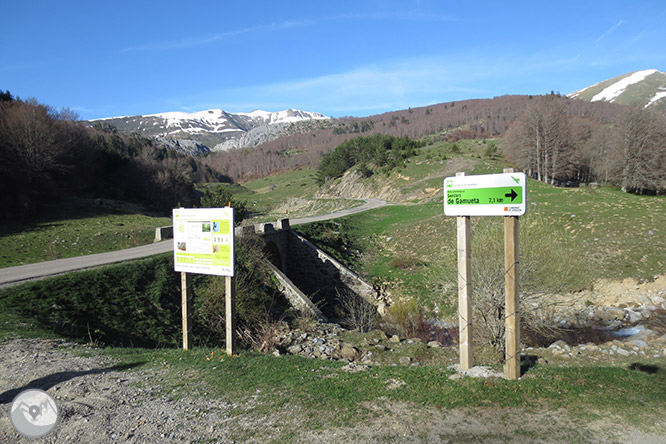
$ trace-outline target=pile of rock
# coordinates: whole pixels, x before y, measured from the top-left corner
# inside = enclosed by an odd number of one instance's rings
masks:
[[[660,336],[657,332],[647,329],[638,329],[637,333],[627,337],[622,337],[600,344],[589,343],[571,346],[560,339],[546,348],[533,348],[529,347],[523,350],[527,354],[535,354],[542,357],[550,356],[565,359],[574,359],[578,357],[595,360],[600,360],[612,358],[626,358],[630,357],[655,358],[666,357],[666,334]]]
[[[602,280],[597,282],[592,290],[581,292],[575,295],[544,295],[540,298],[535,297],[533,303],[536,306],[546,307],[544,315],[553,321],[553,324],[563,328],[581,328],[585,327],[615,329],[628,325],[635,325],[641,322],[651,319],[666,309],[666,275],[660,275],[651,281],[641,283],[629,278],[619,281]]]
[[[661,310],[666,310],[666,300],[659,298],[654,298],[656,303],[650,303],[638,306],[627,307],[623,306],[616,307],[612,306],[604,306],[590,305],[577,311],[573,310],[569,310],[565,312],[560,312],[554,315],[554,323],[561,328],[572,328],[593,327],[611,329],[618,329],[628,325],[635,325],[643,321],[647,321],[658,315]]]
[[[344,329],[336,324],[325,323],[317,324],[306,331],[301,329],[290,329],[285,322],[282,327],[277,330],[279,337],[274,339],[274,343],[279,344],[273,351],[273,355],[289,354],[322,359],[346,359],[351,362],[354,357],[348,347],[341,345],[340,334]]]
[[[376,365],[382,363],[387,364],[420,365],[410,354],[410,351],[430,349],[443,349],[442,344],[436,341],[432,341],[425,344],[419,339],[401,339],[396,335],[389,337],[382,331],[376,330],[366,335],[360,335],[355,342],[349,339],[349,335],[345,335],[346,330],[337,324],[327,323],[314,323],[305,329],[296,328],[291,330],[287,324],[283,323],[274,331],[277,336],[270,341],[274,345],[272,349],[262,349],[277,356],[288,354],[309,358],[337,360],[362,365]]]

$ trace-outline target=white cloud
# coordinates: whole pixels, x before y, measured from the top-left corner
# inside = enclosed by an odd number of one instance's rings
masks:
[[[613,32],[623,24],[623,22],[621,19],[620,21],[601,35],[596,39],[595,44],[599,42],[607,36]]]
[[[339,115],[343,113],[381,112],[404,107],[418,106],[458,99],[488,93],[473,85],[480,79],[496,73],[504,64],[499,60],[489,64],[485,61],[475,61],[470,65],[469,61],[454,62],[442,57],[431,57],[388,62],[381,64],[358,67],[345,72],[326,74],[315,77],[222,90],[202,95],[199,108],[220,107],[227,110],[240,111],[257,108],[275,110],[294,107]]]

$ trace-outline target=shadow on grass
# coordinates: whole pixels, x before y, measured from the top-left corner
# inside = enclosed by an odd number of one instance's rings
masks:
[[[66,221],[110,215],[141,215],[153,217],[168,217],[168,214],[162,214],[157,211],[148,209],[139,204],[104,198],[82,198],[70,197],[53,202],[41,203],[35,207],[33,214],[17,221],[0,221],[0,237],[28,232],[45,230],[44,224],[54,227],[65,225],[60,221]]]
[[[134,362],[136,363],[114,365],[113,366],[82,371],[66,371],[54,373],[31,381],[25,385],[21,387],[7,390],[0,394],[0,404],[6,404],[12,402],[15,397],[24,390],[31,389],[38,389],[46,391],[59,383],[83,376],[99,374],[111,371],[120,371],[127,370],[138,367],[145,364],[145,362]]]
[[[639,371],[650,374],[655,374],[659,372],[661,370],[659,366],[653,365],[643,364],[635,362],[629,365],[629,369]]]
[[[533,368],[537,366],[539,357],[535,355],[521,355],[520,370],[521,376],[525,375],[528,372]]]

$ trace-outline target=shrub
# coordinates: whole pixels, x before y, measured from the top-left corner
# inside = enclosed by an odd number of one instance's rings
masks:
[[[528,216],[521,218],[520,245],[520,266],[519,273],[521,329],[529,331],[531,337],[552,335],[553,330],[546,315],[554,306],[547,306],[540,294],[564,292],[576,287],[578,283],[586,281],[586,267],[581,258],[573,254],[556,241],[557,232],[548,220],[541,217]],[[504,247],[503,224],[495,218],[478,218],[473,226],[472,243],[472,277],[474,324],[480,327],[475,330],[483,341],[492,345],[499,350],[504,351],[505,306],[504,269]]]
[[[331,152],[324,155],[317,169],[317,181],[322,183],[330,179],[340,177],[349,169],[358,164],[360,173],[364,177],[369,177],[372,173],[371,165],[378,169],[387,172],[397,167],[404,166],[404,160],[415,155],[417,148],[423,146],[422,142],[415,141],[405,137],[398,138],[386,135],[378,134],[372,136],[349,139],[342,143]]]
[[[419,302],[413,298],[408,300],[399,300],[389,307],[384,320],[387,324],[387,330],[394,331],[401,337],[422,337],[429,328],[426,322],[426,315],[425,311]]]
[[[365,333],[371,331],[376,327],[378,320],[378,313],[376,307],[358,295],[350,291],[346,291],[337,295],[340,303],[341,315],[344,325],[348,328],[353,329],[361,333]]]
[[[265,254],[262,249],[262,241],[256,237],[248,236],[236,239],[236,321],[237,331],[248,331],[252,334],[257,333],[268,320],[278,319],[284,310],[284,300],[273,284],[271,271],[265,261]],[[225,319],[225,277],[211,276],[196,291],[198,298],[195,304],[195,310],[197,321],[202,327],[207,337],[205,342],[220,342],[224,340],[226,334]]]

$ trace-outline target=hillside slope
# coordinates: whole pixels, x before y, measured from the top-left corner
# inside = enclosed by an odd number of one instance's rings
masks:
[[[316,168],[322,156],[350,138],[380,134],[417,139],[428,137],[432,141],[446,141],[453,142],[463,139],[497,137],[503,135],[514,121],[525,113],[529,106],[539,100],[539,96],[510,95],[486,99],[477,99],[443,103],[360,118],[343,118],[329,120],[318,129],[277,138],[248,150],[234,149],[214,154],[205,160],[208,165],[237,181],[266,176],[277,171],[307,166]],[[565,97],[558,97],[568,115],[578,115],[604,123],[612,123],[624,108],[613,103],[572,100]]]
[[[653,108],[666,110],[666,73],[660,72],[655,69],[650,69],[629,73],[597,83],[568,95],[568,97],[591,102],[603,101],[625,105],[637,105],[646,108]]]

